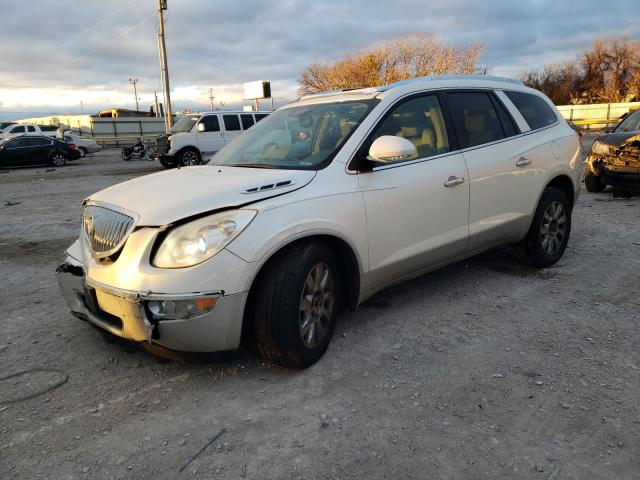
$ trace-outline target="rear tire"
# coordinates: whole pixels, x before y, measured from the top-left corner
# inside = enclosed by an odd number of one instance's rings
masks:
[[[538,267],[549,267],[558,261],[562,256],[566,248],[571,233],[571,222],[572,206],[564,192],[554,187],[549,187],[544,190],[538,205],[531,225],[526,237],[516,248],[519,260],[525,263]]]
[[[178,156],[180,165],[184,166],[188,166],[199,165],[203,162],[199,151],[195,148],[190,147],[184,149],[180,152]]]
[[[61,167],[63,166],[67,163],[67,159],[63,153],[59,152],[53,152],[50,156],[48,163],[53,166],[57,167]]]
[[[341,299],[339,294],[341,290],[339,270],[336,258],[327,245],[317,242],[296,244],[274,258],[261,274],[258,280],[255,303],[253,310],[253,323],[257,345],[261,354],[266,360],[288,368],[303,369],[313,364],[323,356],[332,338]]]
[[[591,172],[586,172],[584,178],[585,186],[588,192],[594,193],[598,193],[602,192],[606,188],[606,184],[600,176],[598,176]]]

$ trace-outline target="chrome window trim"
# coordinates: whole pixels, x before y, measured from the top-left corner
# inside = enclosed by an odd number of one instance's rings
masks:
[[[556,118],[556,122],[538,129],[525,131],[515,135],[491,142],[456,150],[433,156],[399,162],[388,165],[384,165],[374,168],[370,171],[366,172],[361,172],[350,168],[351,163],[354,161],[355,156],[374,129],[378,126],[381,118],[400,101],[406,97],[424,93],[430,93],[437,94],[441,92],[445,93],[452,90],[476,90],[490,92],[497,92],[494,88],[478,87],[453,87],[444,89],[440,88],[429,89],[408,93],[398,98],[379,115],[353,151],[345,165],[345,170],[347,174],[352,175],[364,174],[412,164],[425,162],[458,153],[463,153],[494,145],[540,132],[558,126],[560,121],[555,111]]]

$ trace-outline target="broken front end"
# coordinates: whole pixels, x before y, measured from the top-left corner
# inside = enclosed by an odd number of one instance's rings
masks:
[[[608,185],[625,192],[634,193],[640,192],[640,134],[628,138],[618,144],[607,141],[606,137],[595,141],[589,155],[586,160],[585,183],[588,190],[592,192],[602,191]]]

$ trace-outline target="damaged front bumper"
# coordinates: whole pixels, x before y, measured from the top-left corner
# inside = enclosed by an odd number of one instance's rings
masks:
[[[172,350],[188,352],[209,352],[229,350],[238,348],[241,332],[242,316],[246,293],[225,296],[223,292],[197,292],[185,294],[171,294],[131,291],[118,289],[87,280],[81,263],[68,255],[65,263],[57,268],[57,278],[60,288],[73,315],[119,337],[130,341],[152,343]],[[169,305],[171,312],[158,311]],[[185,307],[195,305],[195,309]]]

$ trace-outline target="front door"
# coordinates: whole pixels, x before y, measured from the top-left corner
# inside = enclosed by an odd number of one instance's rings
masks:
[[[437,95],[431,94],[402,100],[388,112],[364,145],[365,152],[376,138],[383,135],[394,135],[409,139],[417,148],[417,158],[394,163],[376,164],[371,171],[357,174],[365,202],[369,247],[370,288],[374,290],[465,254],[468,238],[469,188],[467,167],[463,156],[455,149],[445,122],[442,108]]]
[[[28,163],[27,148],[25,148],[25,137],[19,137],[11,140],[4,144],[5,146],[2,157],[2,162],[3,166],[7,166],[24,165]]]
[[[203,125],[205,131],[200,131],[199,125],[195,127],[196,131],[198,146],[204,161],[212,156],[224,146],[224,138],[219,119],[218,114],[210,114],[202,117],[198,123]]]

